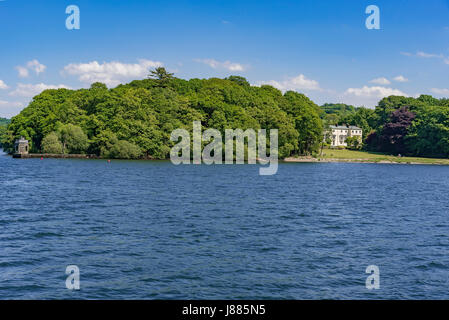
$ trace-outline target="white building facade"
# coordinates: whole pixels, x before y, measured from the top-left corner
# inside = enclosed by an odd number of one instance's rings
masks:
[[[352,137],[354,136],[358,137],[360,142],[362,142],[362,133],[363,133],[361,128],[354,126],[330,126],[331,147],[347,146],[346,140],[348,137]]]

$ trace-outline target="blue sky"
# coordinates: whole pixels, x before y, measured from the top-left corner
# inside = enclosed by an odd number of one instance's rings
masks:
[[[373,0],[369,1],[343,0],[322,1],[208,0],[183,1],[93,0],[48,1],[42,0],[5,0],[0,2],[0,117],[10,117],[20,112],[36,94],[46,88],[65,87],[74,88],[89,87],[93,81],[103,81],[110,87],[136,79],[144,78],[148,68],[163,65],[181,78],[225,77],[233,74],[244,76],[254,85],[269,83],[283,90],[294,90],[304,93],[319,104],[326,102],[341,102],[372,107],[385,95],[394,94],[410,95],[431,94],[437,97],[449,96],[449,0],[412,1],[408,0]],[[65,9],[69,5],[76,5],[80,8],[81,30],[67,30]],[[365,8],[369,5],[377,5],[380,10],[381,30],[367,30]]]

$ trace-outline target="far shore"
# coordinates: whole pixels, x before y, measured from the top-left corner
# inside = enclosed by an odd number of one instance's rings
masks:
[[[317,157],[307,156],[289,157],[280,160],[280,162],[291,163],[348,163],[393,164],[430,165],[449,165],[449,159],[439,158],[410,157],[402,156],[396,156],[379,153],[360,151],[344,150],[328,149],[324,149],[322,153]],[[42,153],[36,154],[33,153],[24,155],[16,154],[11,155],[15,158],[29,159],[32,158],[44,158],[67,159],[80,159],[125,160],[159,160],[152,158],[128,159],[114,159],[102,157],[96,155],[82,154],[46,154]],[[168,161],[170,159],[164,159]]]
[[[33,158],[53,158],[72,159],[99,159],[99,157],[95,155],[83,154],[39,154],[31,153],[29,154],[12,154],[13,158],[20,158],[24,159]]]
[[[282,160],[282,162],[291,163],[353,163],[376,164],[401,164],[406,165],[404,164],[421,165],[449,165],[449,163],[442,163],[434,162],[436,163],[426,162],[410,162],[388,161],[385,160],[377,161],[361,159],[329,159],[307,158],[302,157],[297,158],[293,157],[289,157]]]
[[[284,162],[322,163],[364,163],[387,164],[412,164],[416,165],[420,164],[439,165],[449,165],[449,159],[441,158],[410,157],[389,155],[381,153],[361,151],[330,149],[324,149],[320,155],[316,157],[289,157],[284,159]]]

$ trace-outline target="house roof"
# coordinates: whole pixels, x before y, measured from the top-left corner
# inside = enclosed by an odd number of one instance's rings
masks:
[[[356,126],[339,126],[331,125],[330,128],[333,129],[348,130],[348,129],[355,130],[362,130],[362,129]]]

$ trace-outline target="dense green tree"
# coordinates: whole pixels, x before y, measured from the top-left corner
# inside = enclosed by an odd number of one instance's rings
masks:
[[[142,154],[141,149],[137,146],[127,141],[121,140],[119,140],[113,145],[108,154],[108,157],[112,158],[121,159],[136,159],[140,158],[141,154]]]
[[[295,127],[299,135],[298,140],[298,148],[297,153],[299,154],[306,155],[318,152],[323,138],[323,126],[319,114],[320,108],[305,96],[296,92],[289,91],[284,94],[285,102],[282,107],[288,114],[292,116],[295,124]]]
[[[109,155],[113,146],[118,143],[117,135],[108,129],[106,129],[98,134],[97,136],[93,137],[89,149],[90,153],[95,153],[102,157],[106,158],[110,156]]]
[[[388,96],[390,97],[383,98],[378,104],[375,108],[376,125],[377,126],[373,129],[380,130],[385,124],[390,122],[393,112],[402,107],[407,107],[409,111],[413,112],[415,108],[424,104],[425,103],[417,99],[411,97],[395,96]]]
[[[321,115],[323,118],[327,115],[336,115],[340,117],[355,113],[356,112],[356,108],[354,106],[341,103],[337,104],[326,103],[320,107],[323,112],[322,111]]]
[[[340,125],[351,125],[359,127],[363,130],[363,141],[367,136],[377,125],[377,117],[374,110],[363,107],[358,107],[360,108],[356,108],[354,112],[342,114],[342,115],[333,114],[327,116],[337,116],[337,121],[331,124]]]
[[[62,145],[63,154],[64,153],[77,154],[81,154],[86,152],[89,145],[88,137],[83,131],[81,127],[68,123],[70,124],[61,125],[57,130],[57,134]]]
[[[406,144],[409,153],[419,156],[428,156],[449,157],[449,107],[429,106],[425,106],[415,110],[416,116],[408,131]]]
[[[246,86],[249,87],[250,85],[250,84],[244,77],[238,76],[231,76],[227,78],[226,79],[234,82],[242,86]]]
[[[7,126],[9,125],[10,121],[9,119],[1,118],[0,119],[0,147],[2,147],[2,143],[7,140],[6,136],[7,130]]]
[[[441,156],[445,157],[449,156],[449,125],[448,114],[449,110],[448,99],[438,99],[424,94],[417,98],[392,96],[382,99],[376,108],[372,123],[372,129],[366,140],[366,144],[369,149],[396,154],[398,153],[419,156]]]
[[[56,132],[52,132],[46,136],[42,141],[42,150],[44,153],[53,154],[62,154],[63,152],[63,146],[61,142],[57,133]]]
[[[358,150],[362,148],[362,141],[360,141],[360,138],[356,136],[351,136],[346,138],[345,142],[347,145],[349,149]]]
[[[148,76],[150,79],[154,79],[157,80],[159,86],[166,86],[169,81],[173,79],[173,73],[169,73],[164,67],[158,67],[156,68],[150,71],[150,72]]]

